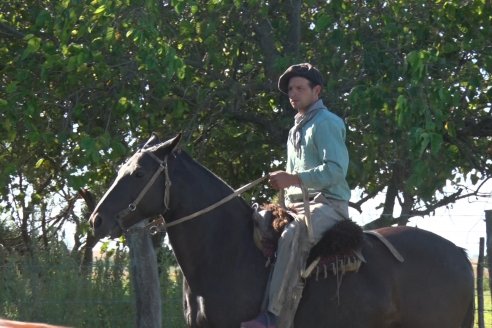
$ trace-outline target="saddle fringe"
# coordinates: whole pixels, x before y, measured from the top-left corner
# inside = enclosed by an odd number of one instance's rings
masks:
[[[321,240],[313,246],[307,261],[308,265],[306,269],[303,273],[304,278],[310,276],[313,271],[320,263],[326,266],[331,266],[331,270],[323,269],[327,272],[330,271],[334,273],[356,271],[365,260],[360,251],[363,239],[363,232],[361,227],[351,220],[342,220],[326,232]],[[255,223],[254,236],[254,240],[256,245],[267,259],[266,267],[270,265],[274,259],[278,240],[285,226],[292,221],[295,214],[288,211],[276,204],[265,204],[260,207],[263,212],[263,217],[258,211],[258,205],[255,209],[253,217]]]

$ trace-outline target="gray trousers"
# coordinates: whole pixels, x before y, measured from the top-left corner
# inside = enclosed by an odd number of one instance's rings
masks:
[[[299,300],[292,300],[291,298],[296,297],[300,298],[303,289],[299,285],[302,272],[305,268],[307,257],[312,246],[320,240],[325,232],[335,225],[337,222],[348,218],[348,202],[325,198],[322,194],[318,194],[309,204],[311,213],[311,224],[313,231],[314,243],[310,243],[304,221],[300,221],[294,220],[286,227],[281,236],[278,243],[276,262],[273,271],[269,290],[268,311],[282,318],[282,309],[286,312],[295,311]],[[304,202],[287,204],[295,207],[299,215],[304,215]],[[294,288],[301,288],[300,293],[295,291]],[[295,302],[294,306],[287,306]]]

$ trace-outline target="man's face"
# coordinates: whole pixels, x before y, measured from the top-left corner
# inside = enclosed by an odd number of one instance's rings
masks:
[[[311,87],[308,79],[301,77],[293,77],[289,79],[288,90],[288,96],[291,104],[293,108],[297,110],[298,112],[303,113],[307,110],[309,106],[319,99],[319,94],[322,88],[318,85],[312,88]]]

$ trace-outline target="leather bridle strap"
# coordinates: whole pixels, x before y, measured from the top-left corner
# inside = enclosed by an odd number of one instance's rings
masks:
[[[167,166],[167,156],[161,161],[157,156],[150,152],[143,152],[148,154],[152,157],[158,162],[159,166],[147,183],[137,196],[134,201],[129,204],[128,207],[119,212],[116,216],[118,223],[124,232],[126,230],[124,227],[124,220],[128,214],[135,211],[137,206],[153,184],[162,172],[165,171],[166,173],[166,188],[170,187],[170,181],[168,187]],[[167,211],[169,205],[168,194],[166,193],[164,202]]]
[[[167,223],[162,215],[158,218],[147,224],[145,227],[136,229],[137,228],[132,228],[129,230],[148,230],[152,234],[156,234],[160,231],[164,231],[168,228],[189,221],[209,212],[218,207],[238,196],[244,192],[252,188],[263,181],[268,178],[268,176],[264,176],[253,181],[247,184],[236,190],[231,194],[222,199],[215,203],[201,210],[186,216],[174,221]]]
[[[165,228],[171,227],[184,222],[188,221],[197,217],[203,214],[207,213],[229,201],[255,186],[267,178],[269,176],[264,176],[253,181],[243,186],[224,198],[213,204],[201,210],[186,216],[174,221],[164,224]]]
[[[263,176],[241,187],[217,202],[203,209],[174,221],[166,223],[161,213],[160,218],[151,222],[144,227],[134,230],[149,229],[152,233],[156,233],[159,230],[164,230],[168,228],[193,219],[199,216],[209,212],[238,196],[257,185],[269,177],[267,176]],[[171,182],[169,175],[167,161],[167,156],[161,161],[157,156],[150,152],[144,152],[155,159],[159,163],[159,167],[133,202],[129,204],[127,208],[119,212],[116,217],[119,225],[122,231],[128,232],[135,229],[128,229],[124,227],[124,220],[127,215],[132,212],[135,211],[138,204],[161,173],[164,171],[165,175],[165,181],[164,204],[167,212],[169,209],[169,202]]]

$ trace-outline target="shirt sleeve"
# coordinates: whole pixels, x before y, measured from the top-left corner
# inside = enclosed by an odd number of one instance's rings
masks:
[[[347,148],[345,144],[345,126],[342,120],[336,120],[328,118],[316,125],[313,135],[313,140],[317,153],[319,165],[307,170],[298,172],[298,176],[306,188],[323,189],[336,185],[344,183],[348,167],[349,158]]]

